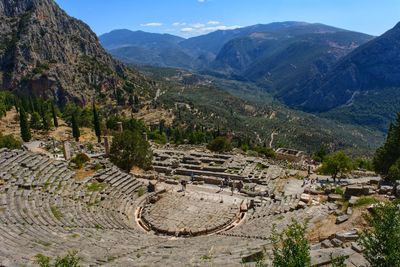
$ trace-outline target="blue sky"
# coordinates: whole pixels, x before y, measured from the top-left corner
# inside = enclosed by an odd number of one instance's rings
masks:
[[[400,21],[400,0],[82,0],[55,0],[59,5],[71,15],[84,21],[99,35],[115,29],[121,29],[142,30],[150,32],[167,33],[188,37],[204,34],[217,29],[228,29],[262,23],[267,23],[281,21],[295,21],[318,22],[338,27],[362,32],[374,35],[380,35]]]

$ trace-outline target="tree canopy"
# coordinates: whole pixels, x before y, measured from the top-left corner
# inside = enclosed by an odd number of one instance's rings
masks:
[[[143,138],[143,133],[140,131],[125,130],[121,133],[116,133],[113,138],[112,144],[110,150],[110,159],[115,165],[124,170],[128,172],[135,166],[145,169],[150,168],[152,160],[152,154],[149,143]]]
[[[311,265],[310,250],[310,246],[308,241],[306,237],[306,224],[301,224],[294,220],[293,220],[291,224],[284,230],[280,234],[274,229],[272,234],[273,250],[273,267],[307,267]]]
[[[208,149],[214,152],[227,152],[231,150],[232,150],[232,148],[231,144],[227,139],[226,137],[220,136],[209,142],[209,144],[207,146]]]
[[[379,204],[367,217],[367,221],[370,227],[370,228],[365,231],[358,242],[365,248],[363,253],[366,260],[370,263],[372,267],[387,267],[400,266],[400,215],[399,202]]]
[[[20,121],[20,128],[22,140],[25,142],[29,142],[31,138],[31,134],[28,122],[27,116],[25,112],[23,107],[20,107],[19,119]]]
[[[334,180],[339,176],[337,175],[342,175],[352,170],[353,166],[351,159],[342,151],[340,151],[331,155],[325,156],[322,165],[320,169],[320,172],[331,175]]]
[[[377,172],[383,176],[387,179],[392,180],[396,180],[400,179],[399,176],[393,174],[400,164],[396,162],[400,160],[400,113],[398,113],[396,121],[390,125],[387,137],[385,142],[383,146],[377,149],[373,160],[373,164],[376,172]],[[388,174],[391,173],[391,175]]]

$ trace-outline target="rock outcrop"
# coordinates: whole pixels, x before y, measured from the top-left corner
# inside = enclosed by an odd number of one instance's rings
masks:
[[[85,103],[97,95],[106,100],[110,96],[117,96],[122,102],[127,93],[145,94],[152,87],[146,80],[137,73],[116,61],[109,55],[105,51],[100,44],[97,37],[86,24],[69,16],[52,0],[0,0],[0,88],[15,91],[19,93],[53,98],[60,104],[68,100],[73,100],[80,103]]]

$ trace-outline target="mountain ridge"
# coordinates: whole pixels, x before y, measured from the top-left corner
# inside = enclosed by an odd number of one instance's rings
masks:
[[[0,87],[4,89],[14,91],[21,94],[32,94],[54,99],[57,103],[62,104],[69,100],[82,103],[87,103],[96,96],[104,99],[108,96],[115,98],[115,91],[122,91],[127,82],[133,87],[143,90],[149,86],[145,78],[111,57],[100,44],[98,38],[85,23],[69,16],[52,0],[24,0],[20,1],[0,0],[0,26],[2,30],[0,34]]]

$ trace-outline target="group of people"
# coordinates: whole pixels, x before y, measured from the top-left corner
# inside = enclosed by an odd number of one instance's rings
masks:
[[[303,181],[302,187],[307,186],[305,185],[310,184],[312,185],[319,182],[319,178],[318,177],[315,179],[311,179],[311,178],[307,176],[307,177],[304,178]]]
[[[242,181],[241,180],[237,182],[236,181],[232,181],[230,178],[226,177],[222,180],[221,181],[220,186],[220,190],[216,193],[223,191],[223,188],[228,187],[230,187],[231,191],[231,195],[233,195],[233,194],[236,188],[237,189],[239,193],[243,188],[244,185]]]

